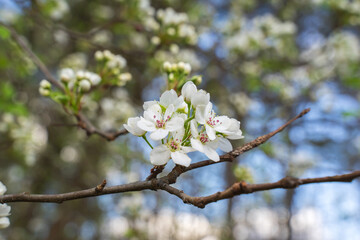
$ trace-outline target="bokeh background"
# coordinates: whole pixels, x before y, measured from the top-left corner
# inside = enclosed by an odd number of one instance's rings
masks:
[[[203,81],[199,87],[209,92],[218,112],[239,119],[245,139],[232,142],[235,147],[273,130],[305,108],[311,107],[311,112],[264,145],[237,158],[233,164],[225,163],[198,169],[183,175],[175,185],[191,195],[205,195],[224,189],[236,181],[243,180],[254,183],[276,181],[285,176],[312,177],[346,173],[360,168],[359,154],[360,150],[360,0],[275,0],[263,1],[141,0],[0,0],[0,21],[14,27],[33,50],[56,76],[61,68],[90,69],[94,66],[94,53],[98,50],[108,50],[127,59],[127,67],[133,78],[126,86],[100,90],[84,99],[84,111],[94,124],[103,130],[120,129],[127,118],[140,115],[143,101],[158,99],[165,86],[165,76],[161,69],[163,61],[191,63],[194,74],[203,74]],[[210,204],[204,210],[183,204],[181,200],[164,192],[148,191],[78,200],[59,204],[12,203],[11,227],[0,231],[0,239],[207,239],[360,239],[360,186],[358,180],[351,183],[331,183],[307,185],[294,190],[274,190],[242,196]],[[151,168],[147,144],[132,135],[121,136],[116,141],[108,142],[97,136],[87,137],[82,130],[74,127],[75,119],[65,113],[59,104],[39,95],[38,87],[43,75],[11,38],[7,30],[0,26],[0,180],[8,187],[8,193],[59,193],[89,188],[107,179],[110,186],[146,178]],[[205,155],[193,154],[193,162],[206,159]],[[173,164],[169,163],[164,172],[171,170]]]

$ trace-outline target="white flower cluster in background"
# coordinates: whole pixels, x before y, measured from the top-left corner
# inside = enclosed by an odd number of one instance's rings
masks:
[[[123,69],[126,67],[127,63],[126,59],[124,58],[120,55],[116,55],[107,50],[103,51],[97,51],[95,54],[95,58],[98,62],[99,63],[101,68],[102,68],[101,73],[101,75],[105,77],[109,77],[114,80],[109,80],[113,83],[116,83],[117,86],[123,86],[129,81],[132,79],[132,75],[128,72],[123,72]]]
[[[9,218],[8,217],[10,214],[11,207],[6,204],[0,204],[0,229],[8,227],[10,224]],[[0,195],[4,195],[4,194],[7,190],[6,186],[1,182],[0,183]]]
[[[282,22],[274,16],[270,14],[266,14],[254,18],[250,20],[245,18],[235,21],[236,25],[240,20],[240,28],[236,33],[232,32],[226,40],[225,38],[225,46],[229,49],[235,49],[241,51],[245,51],[247,55],[251,56],[257,53],[259,50],[264,49],[273,48],[277,50],[281,50],[284,45],[282,38],[286,36],[294,34],[296,31],[296,25],[292,22]],[[233,28],[230,24],[225,31],[228,31]]]
[[[160,9],[155,12],[154,8],[150,6],[150,1],[139,1],[139,9],[144,13],[143,22],[146,29],[155,33],[151,40],[152,45],[158,45],[164,40],[168,41],[169,39],[174,40],[176,39],[183,40],[187,43],[192,45],[196,44],[198,39],[198,35],[193,25],[189,24],[189,16],[185,13],[177,13],[173,8]]]
[[[23,154],[25,162],[28,166],[33,166],[36,162],[37,157],[40,152],[44,149],[47,143],[48,138],[48,134],[46,129],[37,121],[35,117],[30,116],[26,117],[16,117],[9,113],[5,113],[0,120],[0,133],[7,133],[14,142],[14,148]]]
[[[178,45],[174,44],[173,43],[170,47],[170,51],[160,50],[158,50],[155,54],[154,58],[158,63],[162,63],[166,61],[173,62],[179,62],[181,61],[189,63],[192,67],[192,68],[196,70],[201,68],[202,64],[201,60],[199,58],[193,50],[189,49],[179,49]]]
[[[240,122],[226,116],[217,116],[213,109],[213,105],[210,101],[210,94],[203,90],[198,90],[196,86],[192,81],[188,81],[183,85],[180,96],[173,90],[165,91],[161,96],[159,101],[148,101],[143,104],[144,112],[142,117],[129,118],[127,123],[123,126],[132,134],[143,137],[153,149],[150,154],[150,162],[154,165],[164,165],[171,159],[177,164],[185,166],[190,166],[191,160],[187,153],[195,151],[199,151],[203,153],[210,159],[214,161],[219,161],[220,157],[216,151],[217,147],[226,152],[230,152],[233,148],[228,139],[239,139],[243,138],[240,128]],[[162,141],[160,145],[153,148],[145,136],[146,133],[150,133],[150,139],[157,141]],[[172,68],[171,63],[163,68]],[[185,70],[187,65],[183,65]]]

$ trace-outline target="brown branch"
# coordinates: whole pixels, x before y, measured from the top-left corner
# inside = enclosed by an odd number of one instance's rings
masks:
[[[352,182],[356,178],[360,178],[360,171],[354,171],[354,172],[347,174],[331,176],[317,178],[313,178],[299,179],[291,177],[286,177],[276,182],[271,183],[253,184],[248,184],[244,182],[239,182],[235,183],[230,187],[223,191],[208,196],[200,197],[193,197],[186,194],[182,191],[168,185],[164,185],[162,189],[182,199],[184,203],[189,204],[196,206],[200,208],[204,208],[207,204],[221,200],[226,199],[232,198],[239,195],[275,189],[291,189],[296,188],[301,185],[315,183],[338,182]]]
[[[347,174],[315,178],[298,179],[290,177],[286,177],[276,182],[271,183],[253,184],[247,184],[243,182],[234,183],[232,186],[225,190],[208,196],[200,197],[193,197],[186,194],[182,191],[171,186],[166,182],[170,180],[165,178],[142,181],[127,184],[109,187],[105,187],[106,181],[94,188],[73,192],[58,194],[32,194],[26,193],[16,194],[12,194],[0,196],[0,203],[19,202],[38,202],[61,203],[67,201],[104,195],[135,191],[150,190],[163,190],[178,197],[183,200],[184,203],[190,204],[203,209],[207,204],[221,200],[231,198],[238,195],[244,194],[248,194],[261,191],[276,189],[286,189],[295,188],[301,185],[314,183],[337,182],[351,182],[356,178],[360,178],[360,171],[354,171],[354,172]],[[170,178],[169,174],[167,177]]]
[[[124,129],[114,132],[106,132],[102,131],[94,126],[81,112],[75,115],[78,123],[77,126],[84,130],[87,134],[89,136],[96,134],[104,138],[109,141],[113,141],[114,140],[118,137],[122,135],[126,134],[129,132],[125,129]]]

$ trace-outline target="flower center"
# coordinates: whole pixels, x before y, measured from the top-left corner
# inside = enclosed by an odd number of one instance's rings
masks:
[[[221,124],[223,123],[218,120],[216,120],[212,117],[209,117],[209,118],[206,123],[210,126],[212,126],[212,127],[216,125],[217,124]]]
[[[162,120],[157,119],[156,122],[156,127],[159,128],[164,128],[166,123],[170,118],[170,116],[168,116],[165,120],[161,119]],[[155,120],[156,118],[155,114],[154,116],[153,116]]]
[[[168,145],[171,151],[175,151],[180,150],[180,143],[179,139],[174,140],[170,141]]]
[[[206,135],[208,134],[202,133],[201,132],[199,140],[204,144],[208,142],[209,140],[208,136]]]

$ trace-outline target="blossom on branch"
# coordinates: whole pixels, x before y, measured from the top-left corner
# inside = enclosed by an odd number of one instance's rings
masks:
[[[188,63],[180,62],[176,64],[165,62],[162,67],[166,71],[168,78],[168,87],[175,88],[164,92],[161,96],[159,101],[148,101],[143,104],[144,112],[142,117],[130,118],[124,126],[129,132],[136,136],[143,137],[152,149],[150,156],[150,162],[154,165],[165,165],[171,158],[176,165],[189,166],[191,162],[191,158],[186,154],[190,152],[197,151],[204,153],[210,159],[214,161],[220,161],[219,154],[215,151],[219,148],[226,152],[232,151],[232,146],[228,139],[239,139],[243,138],[240,128],[240,122],[225,116],[217,116],[210,101],[210,94],[203,90],[198,90],[193,81],[198,80],[199,76],[187,78],[192,68]],[[152,140],[161,141],[160,145],[153,147],[148,141],[146,137],[148,131]],[[177,92],[182,92],[179,96]]]

